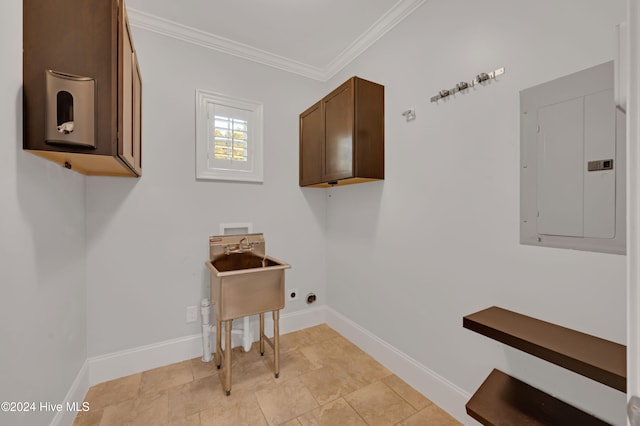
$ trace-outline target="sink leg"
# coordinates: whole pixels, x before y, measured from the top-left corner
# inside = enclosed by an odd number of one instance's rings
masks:
[[[274,360],[275,378],[279,377],[279,331],[279,310],[273,311],[274,331]]]
[[[260,352],[261,356],[264,356],[264,313],[260,313],[259,315],[260,325],[260,332],[259,330],[260,337],[260,341],[259,339],[260,345]]]
[[[223,387],[225,391],[227,396],[229,396],[231,391],[231,358],[232,350],[231,345],[231,340],[232,320],[224,320],[225,336],[224,364],[223,379]]]
[[[218,370],[221,366],[221,350],[222,352],[221,344],[221,340],[222,330],[221,325],[220,316],[216,311],[216,337],[214,357],[214,361]]]

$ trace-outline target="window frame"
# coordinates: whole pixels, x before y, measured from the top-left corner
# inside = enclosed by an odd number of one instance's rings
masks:
[[[263,183],[263,104],[259,102],[226,95],[202,89],[196,89],[196,179],[229,181],[252,182]],[[247,163],[245,168],[240,164],[234,164],[234,167],[210,167],[209,162],[209,156],[214,154],[214,150],[209,150],[209,109],[216,106],[239,110],[248,113],[248,118]]]

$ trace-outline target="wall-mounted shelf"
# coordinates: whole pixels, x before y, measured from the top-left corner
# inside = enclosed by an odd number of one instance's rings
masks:
[[[463,327],[481,334],[592,379],[622,392],[626,392],[626,347],[620,344],[510,311],[497,307],[492,307],[463,317]]]
[[[498,370],[494,369],[466,405],[466,410],[469,415],[484,425],[526,425],[531,426],[566,425],[599,426],[609,424],[558,399]]]

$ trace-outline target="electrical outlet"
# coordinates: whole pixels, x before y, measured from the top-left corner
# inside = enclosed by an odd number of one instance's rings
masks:
[[[197,321],[197,306],[188,306],[186,309],[186,323],[192,323]]]
[[[298,289],[292,289],[288,291],[287,296],[287,301],[293,301],[298,299],[299,295],[299,293]]]

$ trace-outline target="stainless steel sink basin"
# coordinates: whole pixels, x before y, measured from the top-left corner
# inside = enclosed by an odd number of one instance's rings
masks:
[[[255,255],[249,252],[243,252],[241,253],[231,253],[212,262],[215,269],[220,272],[226,272],[246,269],[261,268],[269,266],[276,266],[282,264],[270,258]]]
[[[257,255],[251,252],[237,252],[222,256],[207,263],[211,278],[211,295],[212,301],[221,320],[229,320],[284,308],[284,270],[290,268],[290,265],[269,256]]]

